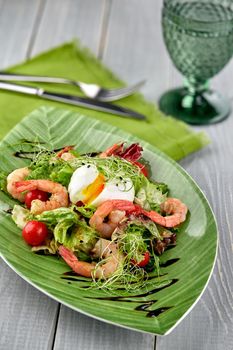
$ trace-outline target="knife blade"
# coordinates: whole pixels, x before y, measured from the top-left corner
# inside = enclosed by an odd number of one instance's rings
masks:
[[[119,115],[123,117],[136,119],[141,120],[145,120],[146,118],[145,116],[133,110],[110,103],[87,98],[85,97],[81,97],[74,95],[52,92],[47,91],[41,88],[33,87],[25,85],[22,85],[0,81],[0,89],[2,90],[15,92],[32,95],[36,96],[42,99],[50,100],[69,104],[87,108],[102,111],[108,113]]]

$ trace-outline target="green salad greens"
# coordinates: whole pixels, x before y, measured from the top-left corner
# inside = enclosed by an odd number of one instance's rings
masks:
[[[92,278],[97,288],[118,288],[123,285],[128,290],[142,287],[150,273],[159,275],[159,257],[169,245],[176,244],[177,226],[186,219],[187,207],[179,200],[168,197],[169,189],[166,184],[153,181],[149,176],[148,162],[142,158],[142,147],[136,143],[126,147],[123,142],[112,146],[108,152],[103,154],[85,154],[81,155],[70,146],[59,152],[42,150],[34,154],[32,161],[28,166],[28,177],[21,179],[19,169],[15,180],[13,176],[7,178],[7,174],[0,173],[0,190],[8,192],[16,201],[12,214],[12,218],[18,227],[22,229],[23,237],[36,253],[52,254],[61,256],[74,272],[84,277]]]

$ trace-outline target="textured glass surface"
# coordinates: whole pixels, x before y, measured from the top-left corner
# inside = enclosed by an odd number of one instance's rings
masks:
[[[163,26],[164,39],[168,50],[171,57],[178,70],[188,77],[194,77],[198,80],[205,80],[210,78],[219,72],[224,67],[231,57],[233,52],[233,21],[229,23],[225,22],[217,22],[225,19],[232,18],[233,14],[231,9],[220,4],[192,2],[187,1],[176,5],[173,12],[168,8],[164,7],[162,20]],[[217,23],[213,23],[208,21],[216,21]],[[177,17],[177,15],[186,18]],[[201,23],[197,22],[204,21]]]
[[[205,99],[197,97],[207,90],[207,80],[219,72],[228,62],[231,58],[233,53],[233,0],[201,0],[197,1],[189,0],[164,0],[164,5],[162,13],[162,23],[164,40],[170,56],[175,66],[186,77],[186,87],[176,96],[180,95],[180,105],[177,105],[175,109],[180,111],[178,117],[182,119],[182,108],[185,109],[185,114],[190,114],[186,121],[190,122],[192,115],[191,110],[194,104],[193,115],[197,116],[195,123],[198,122],[198,104],[202,103]],[[162,105],[164,113],[174,113],[174,108],[165,108],[165,99]],[[212,106],[206,110],[212,110],[211,118],[213,123],[215,111],[213,112]],[[219,110],[215,108],[219,103],[214,97],[215,105],[214,110],[219,114]],[[166,101],[174,101],[174,99],[169,97]],[[211,103],[212,97],[205,103]],[[218,122],[224,116],[217,118]],[[229,108],[224,109],[229,113]],[[218,95],[217,99],[222,99]]]

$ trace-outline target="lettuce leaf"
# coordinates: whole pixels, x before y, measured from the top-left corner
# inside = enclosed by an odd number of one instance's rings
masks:
[[[45,254],[51,254],[55,255],[57,253],[58,249],[58,245],[55,239],[47,239],[43,245],[39,246],[33,246],[31,250],[36,253],[41,252]]]
[[[84,205],[86,206],[76,207],[76,209],[77,211],[82,214],[82,216],[87,218],[91,218],[96,210],[96,207],[95,207],[91,205]]]
[[[70,208],[60,208],[50,211],[43,212],[42,214],[37,215],[32,219],[46,223],[52,232],[53,231],[55,241],[69,248],[74,251],[78,251],[86,253],[89,253],[94,246],[98,238],[97,232],[86,223],[84,219],[80,217],[79,213],[74,212],[78,208],[74,206]]]
[[[14,205],[12,212],[12,218],[15,223],[19,228],[23,229],[26,224],[27,224],[30,213],[31,212],[27,209],[19,205]]]
[[[43,222],[48,225],[49,229],[55,226],[59,223],[63,221],[70,222],[76,225],[79,221],[79,215],[74,211],[76,207],[72,206],[71,208],[65,208],[63,207],[59,208],[49,211],[44,211],[43,213],[36,215],[32,217],[32,220],[35,220]]]
[[[69,163],[60,158],[55,158],[54,153],[53,155],[49,154],[42,154],[35,159],[30,165],[30,173],[27,178],[28,180],[35,179],[48,179],[52,181],[60,183],[64,186],[68,187],[69,182],[74,170]]]
[[[63,243],[64,246],[73,250],[74,251],[82,252],[87,254],[91,253],[90,252],[94,247],[96,243],[99,238],[98,234],[94,229],[87,225],[85,221],[80,221],[72,230],[70,234],[71,235],[66,235],[66,237]]]
[[[158,212],[160,212],[160,204],[164,202],[166,198],[168,190],[168,188],[166,184],[160,183],[155,183],[151,182],[146,179],[145,180],[142,187],[137,191],[135,198],[135,202],[145,209],[146,210],[154,210]]]

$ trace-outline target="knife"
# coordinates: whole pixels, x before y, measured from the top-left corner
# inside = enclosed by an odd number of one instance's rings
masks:
[[[133,110],[113,104],[106,102],[104,102],[74,95],[52,92],[47,91],[41,88],[33,87],[25,85],[21,85],[12,83],[8,83],[0,81],[0,89],[3,90],[16,92],[24,94],[33,95],[43,99],[55,101],[69,104],[87,108],[101,111],[122,116],[123,117],[132,118],[140,120],[145,120],[146,118],[145,116]]]

